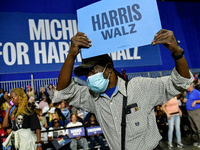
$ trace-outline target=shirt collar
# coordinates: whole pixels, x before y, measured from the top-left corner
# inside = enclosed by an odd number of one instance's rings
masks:
[[[127,96],[125,85],[125,82],[127,81],[125,81],[119,77],[118,76],[118,81],[115,89],[114,94],[117,94],[118,90],[120,92],[125,96]],[[102,96],[103,96],[106,94],[104,93],[99,94]]]

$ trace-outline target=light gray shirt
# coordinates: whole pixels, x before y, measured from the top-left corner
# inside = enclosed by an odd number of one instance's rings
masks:
[[[86,86],[80,86],[72,82],[67,88],[60,91],[55,91],[54,96],[53,103],[58,102],[64,99],[70,100],[70,105],[80,108],[86,111],[95,113],[95,114],[100,125],[111,150],[121,150],[121,128],[122,108],[123,96],[127,96],[127,105],[137,103],[139,110],[136,111],[134,107],[131,110],[131,114],[127,114],[126,117],[126,150],[151,150],[155,148],[158,144],[161,137],[158,131],[155,116],[154,110],[154,106],[163,104],[172,98],[177,95],[182,91],[188,88],[193,80],[193,76],[190,72],[191,79],[187,79],[180,76],[176,70],[174,69],[171,75],[172,76],[168,76],[159,78],[147,78],[139,77],[131,79],[128,83],[127,92],[125,86],[125,81],[118,77],[118,82],[115,90],[111,97],[111,98],[105,94],[98,94],[93,92]]]

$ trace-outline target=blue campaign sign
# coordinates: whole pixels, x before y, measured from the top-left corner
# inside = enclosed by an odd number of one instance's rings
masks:
[[[102,134],[102,131],[100,126],[95,126],[97,127],[90,127],[86,128],[87,132],[88,137],[89,136],[98,134]]]
[[[92,47],[86,50],[86,49],[82,50],[82,57],[85,58],[92,57],[98,55],[112,52],[130,48],[142,46],[150,44],[153,39],[155,34],[161,29],[161,25],[157,5],[156,0],[127,0],[122,2],[121,0],[108,0],[104,1],[100,1],[85,7],[77,10],[78,23],[79,31],[84,32],[87,36],[92,42]]]
[[[79,128],[74,128],[68,129],[69,137],[70,138],[80,137],[85,136],[85,132],[84,127],[77,127]]]
[[[17,73],[28,73],[37,72],[56,71],[60,70],[69,52],[71,39],[78,32],[78,28],[77,24],[76,15],[70,14],[42,14],[20,13],[0,13],[0,74]],[[150,46],[144,46],[137,48],[132,48],[110,53],[110,55],[113,60],[115,67],[128,67],[137,66],[156,65],[161,64],[161,60],[159,50],[159,46],[152,47],[154,46],[148,45]],[[82,57],[80,53],[76,58],[74,67],[80,65],[82,61]]]
[[[0,13],[0,62],[1,66],[0,72],[1,74],[8,73],[36,72],[52,71],[56,71],[60,70],[64,62],[69,51],[71,38],[78,32],[78,28],[76,19],[76,15],[72,14],[40,14],[18,13]],[[76,63],[79,64],[81,63],[81,58],[80,54],[77,58]]]

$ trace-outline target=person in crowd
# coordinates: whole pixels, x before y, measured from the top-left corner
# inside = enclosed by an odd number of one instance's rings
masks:
[[[162,138],[163,141],[167,140],[168,134],[167,136],[168,127],[167,122],[167,118],[165,112],[163,110],[161,105],[159,105],[155,107],[155,112],[157,124],[159,130],[161,134]]]
[[[83,112],[83,111],[77,109],[77,113],[76,111],[77,116],[83,120],[84,122],[84,118],[85,116]]]
[[[156,78],[134,78],[129,81],[126,89],[126,81],[124,81],[122,75],[114,69],[114,65],[112,59],[106,54],[89,58],[83,59],[82,64],[74,69],[75,76],[81,76],[86,75],[88,86],[80,86],[72,81],[72,74],[74,62],[82,47],[88,48],[91,46],[91,42],[84,33],[78,32],[71,40],[71,46],[66,60],[60,72],[58,79],[57,88],[54,94],[53,102],[58,102],[64,99],[68,100],[69,104],[88,112],[94,113],[101,126],[103,133],[109,145],[110,149],[120,149],[121,141],[125,142],[126,149],[139,149],[152,150],[157,146],[161,138],[157,128],[154,111],[154,106],[163,104],[182,91],[188,88],[193,79],[193,74],[189,71],[187,62],[184,56],[184,52],[178,45],[172,31],[161,29],[155,36],[152,42],[152,45],[162,44],[171,51],[173,57],[175,62],[175,67],[172,72],[171,76]],[[122,118],[122,104],[127,98],[127,105],[130,105],[126,117],[126,140],[121,139],[121,122],[118,118]]]
[[[29,84],[27,87],[27,92],[26,93],[29,99],[31,97],[29,96],[34,96],[36,99],[36,91],[34,89],[33,90]]]
[[[47,106],[44,107],[42,111],[43,115],[45,116],[49,116],[51,114],[55,113],[55,109],[57,108],[55,108],[53,103],[51,102],[53,101],[50,101]]]
[[[89,137],[90,141],[90,150],[94,150],[95,142],[95,140],[98,141],[101,146],[102,150],[106,150],[105,144],[103,140],[103,136],[99,134],[95,134],[97,135],[93,135]],[[89,116],[89,120],[88,123],[84,126],[89,127],[94,127],[99,126],[99,124],[96,119],[95,115],[92,113],[91,112]]]
[[[51,130],[56,129],[61,129],[64,127],[60,126],[60,123],[58,119],[54,119],[53,122],[53,127],[50,127],[49,130],[50,132],[48,134],[48,138],[51,143],[53,141],[60,137],[65,136],[67,134],[65,130],[64,129],[62,130],[51,131]],[[69,144],[65,145],[61,148],[58,150],[69,150]],[[50,144],[52,149],[55,150],[54,146],[52,145],[54,144]]]
[[[66,107],[66,103],[63,99],[60,105],[60,108],[62,113],[66,118],[68,121],[70,118],[70,112],[68,108]]]
[[[0,88],[0,98],[2,96],[4,91],[3,88]]]
[[[194,75],[194,80],[199,79],[198,74],[196,72]]]
[[[68,120],[66,118],[62,113],[60,107],[61,106],[60,103],[54,103],[55,109],[56,107],[55,112],[58,114],[59,118],[65,126],[70,122],[65,120]]]
[[[49,119],[51,114],[55,113],[55,108],[53,103],[51,102],[53,101],[49,101],[47,106],[46,106],[42,109],[42,113],[44,117],[45,116],[47,120],[48,126],[49,124]]]
[[[200,87],[200,79],[195,79],[197,80],[194,80],[193,84],[194,82],[194,87],[196,90],[199,85]]]
[[[71,114],[72,112],[73,114],[78,112],[77,111],[78,109],[74,106],[70,105],[71,110]]]
[[[44,87],[40,87],[40,92],[38,97],[39,101],[42,101],[42,97],[45,96],[46,96],[48,102],[49,98],[49,94],[46,92]]]
[[[5,146],[10,145],[11,143],[12,149],[34,149],[41,150],[42,148],[41,133],[41,129],[39,121],[37,115],[35,111],[35,107],[31,104],[29,103],[26,95],[22,89],[20,88],[16,88],[12,90],[10,95],[11,99],[15,106],[15,108],[12,112],[10,116],[9,115],[9,114],[12,107],[8,102],[8,106],[6,114],[3,120],[3,125],[2,123],[3,128],[13,129],[11,130],[16,132],[11,132],[9,136],[5,142],[2,144]],[[12,135],[18,134],[19,138],[15,138],[14,137],[14,140]],[[13,145],[13,140],[19,144],[17,144]],[[36,134],[32,132],[33,131],[37,132],[36,133]],[[24,136],[21,139],[20,136]]]
[[[30,96],[29,101],[29,103],[31,103],[36,107],[34,108],[39,109],[39,105],[36,101],[35,103],[35,97],[34,96]]]
[[[122,75],[127,82],[128,80],[128,76],[126,74],[126,70],[122,70]]]
[[[47,97],[46,96],[42,96],[42,100],[39,104],[39,108],[43,110],[43,109],[46,105],[47,107],[48,105]]]
[[[88,150],[88,143],[86,138],[84,137],[78,137],[74,138],[71,138],[71,141],[70,146],[71,150],[77,150],[77,146],[79,145],[83,147],[83,150]],[[67,128],[79,126],[83,126],[83,125],[82,123],[77,121],[78,119],[77,114],[71,114],[70,118],[71,122],[67,124]],[[67,129],[67,133],[68,135],[68,131]]]
[[[42,131],[47,131],[48,126],[46,118],[43,116],[42,115],[42,110],[40,109],[36,109],[37,116],[40,122],[41,130]],[[41,135],[41,140],[43,141],[42,148],[42,149],[47,150],[45,149],[49,148],[48,139],[47,132],[42,132]]]
[[[25,91],[24,87],[21,87],[21,88],[26,94],[26,89]]]
[[[168,122],[168,128],[169,126],[168,133],[168,148],[171,149],[173,148],[172,141],[174,127],[174,123],[175,125],[177,141],[177,146],[178,148],[182,148],[185,146],[181,143],[181,139],[180,122],[181,119],[179,118],[182,117],[182,112],[180,108],[179,107],[179,100],[178,102],[177,98],[180,94],[176,96],[170,100],[166,103],[162,105],[163,110],[164,110],[167,116]]]
[[[198,142],[193,143],[193,145],[199,147],[200,149],[200,92],[194,88],[194,83],[192,83],[187,90],[187,94],[184,100],[183,101],[185,104],[186,102],[186,107],[188,115],[188,120],[189,118],[190,125],[192,129],[197,135]]]
[[[46,89],[49,96],[49,99],[52,100],[54,96],[54,91],[56,87],[54,85],[50,84],[48,85],[46,85],[45,88]]]
[[[36,109],[36,112],[41,125],[43,128],[47,128],[48,126],[47,122],[46,117],[45,118],[42,114],[42,109]]]
[[[56,113],[52,113],[50,116],[49,121],[49,127],[52,127],[53,125],[53,121],[54,119],[58,119],[60,125],[64,127],[64,124],[61,118],[61,116],[60,118],[57,112],[54,112]]]
[[[2,112],[5,112],[5,110],[3,110],[3,108],[1,104],[0,105],[0,145],[2,145],[2,147],[0,149],[5,150],[11,150],[11,146],[8,146],[6,149],[2,144],[6,139],[6,137],[8,134],[5,129],[2,128],[2,123],[4,116],[3,117]]]
[[[2,96],[0,98],[0,104],[2,104],[4,110],[6,110],[7,106],[7,102],[11,101],[10,100],[8,94],[8,92],[6,91],[4,91]]]
[[[6,112],[3,107],[1,103],[0,106],[0,117],[3,119],[5,116]]]

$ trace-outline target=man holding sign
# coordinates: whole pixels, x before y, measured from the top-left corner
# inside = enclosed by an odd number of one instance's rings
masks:
[[[80,86],[71,81],[74,62],[82,47],[88,48],[91,46],[91,42],[84,33],[77,33],[76,36],[71,39],[71,44],[70,51],[59,75],[58,82],[53,101],[57,102],[67,98],[71,103],[69,104],[89,112],[93,112],[95,114],[111,150],[121,150],[121,124],[123,99],[127,96],[127,105],[126,124],[126,136],[125,145],[127,150],[137,149],[144,150],[152,150],[157,146],[161,138],[157,128],[154,111],[154,106],[160,105],[165,103],[172,98],[188,88],[193,80],[193,76],[188,69],[188,65],[184,56],[183,51],[178,45],[172,31],[161,29],[155,36],[152,42],[153,45],[162,44],[171,51],[175,64],[175,68],[170,76],[158,78],[134,78],[129,81],[126,89],[126,83],[121,77],[120,79],[121,74],[117,72],[114,68],[112,60],[108,55],[103,55],[85,59],[83,59],[82,64],[74,70],[75,75],[80,76],[85,75],[89,86]]]

